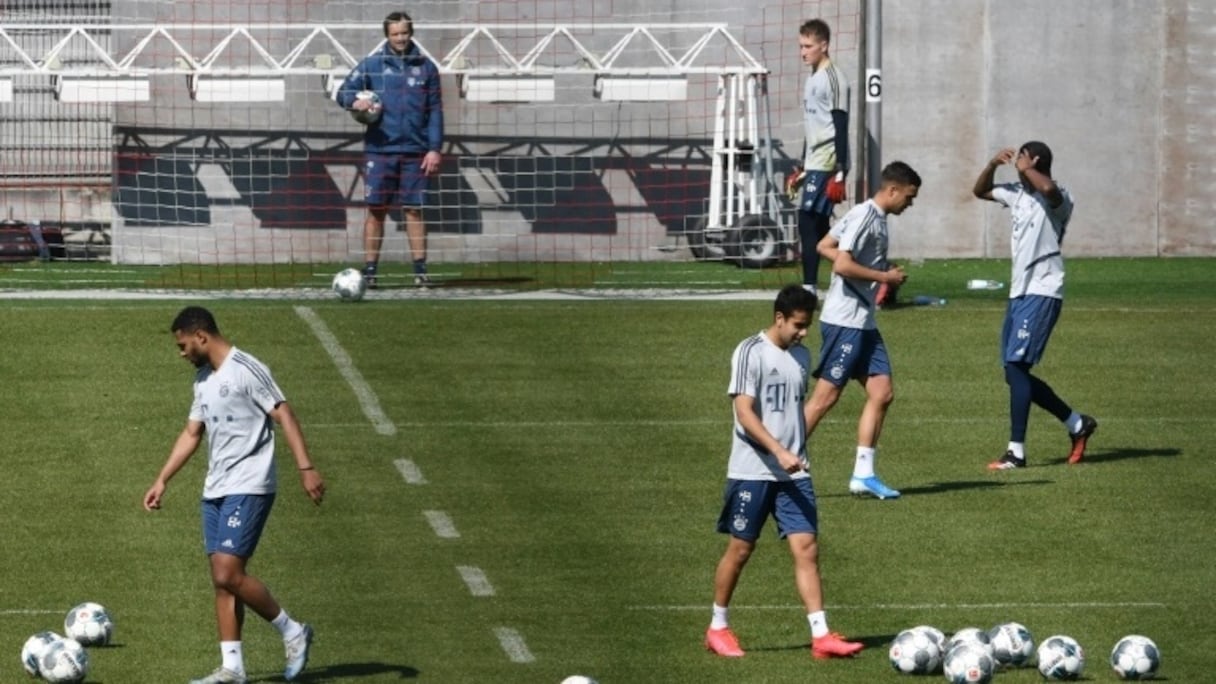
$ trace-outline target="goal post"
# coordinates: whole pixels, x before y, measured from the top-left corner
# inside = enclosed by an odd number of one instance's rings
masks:
[[[801,154],[801,117],[797,102],[803,75],[797,62],[797,25],[809,17],[802,3],[762,3],[759,12],[720,4],[702,12],[672,10],[670,18],[695,16],[706,21],[656,21],[653,13],[599,15],[599,3],[575,7],[555,1],[498,3],[466,21],[425,5],[414,15],[415,43],[441,68],[446,126],[442,171],[433,179],[425,211],[429,258],[440,273],[459,274],[465,265],[723,260],[758,266],[788,261],[795,247],[791,208],[780,191],[782,177]],[[136,265],[316,264],[319,270],[362,262],[363,188],[361,127],[332,101],[333,90],[355,63],[383,42],[378,8],[346,7],[362,18],[334,21],[313,2],[287,22],[214,20],[241,12],[201,12],[199,2],[96,3],[110,8],[108,20],[50,21],[50,3],[23,22],[0,16],[0,106],[21,113],[30,135],[5,145],[28,150],[0,161],[0,178],[10,214],[66,224],[105,223],[113,262]],[[90,137],[99,161],[79,168],[84,175],[40,195],[22,191],[36,174],[52,186],[71,163],[45,169],[27,161],[45,153],[47,137],[64,150],[53,159],[69,159],[87,122],[106,133]],[[856,55],[860,13],[831,2],[834,55]],[[405,264],[412,257],[394,211],[381,259]],[[76,129],[56,132],[35,124],[50,113]],[[139,16],[152,5],[160,8],[155,17]]]

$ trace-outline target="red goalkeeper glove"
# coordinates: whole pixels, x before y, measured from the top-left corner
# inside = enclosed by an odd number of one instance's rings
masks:
[[[847,188],[845,182],[845,175],[843,171],[837,171],[828,181],[825,190],[825,195],[828,200],[835,204],[839,204],[847,199]]]
[[[791,202],[797,204],[799,200],[802,189],[803,182],[806,175],[805,170],[801,167],[796,167],[785,177],[785,189],[787,196]]]

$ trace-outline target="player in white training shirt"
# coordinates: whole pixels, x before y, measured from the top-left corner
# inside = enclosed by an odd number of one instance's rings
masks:
[[[715,570],[712,616],[705,640],[706,649],[726,658],[745,655],[728,623],[728,607],[740,576],[767,519],[773,517],[780,536],[787,539],[795,567],[796,586],[805,606],[812,639],[812,655],[817,658],[849,657],[863,649],[862,643],[849,642],[827,629],[818,565],[817,508],[805,454],[805,395],[811,355],[801,343],[808,330],[816,302],[815,296],[797,284],[782,288],[774,303],[773,321],[767,329],[740,342],[732,355],[729,391],[735,416],[727,481],[717,531],[730,535],[727,547]]]
[[[198,368],[194,385],[194,397],[186,424],[155,481],[143,497],[146,510],[159,510],[169,480],[188,462],[206,434],[209,458],[202,503],[204,543],[210,562],[221,651],[221,667],[191,684],[242,684],[246,681],[241,641],[241,631],[245,605],[276,627],[284,640],[287,662],[283,678],[291,682],[305,667],[313,634],[312,628],[290,618],[259,579],[246,573],[246,564],[254,552],[275,497],[274,423],[280,424],[307,495],[319,505],[325,492],[325,483],[311,461],[297,418],[264,363],[235,347],[220,332],[212,314],[201,306],[183,308],[171,326],[181,356]]]
[[[900,285],[906,278],[902,268],[888,264],[888,215],[898,215],[912,205],[921,184],[920,176],[906,163],[895,161],[883,168],[879,188],[871,199],[852,208],[819,244],[820,252],[833,262],[833,275],[820,319],[823,341],[819,362],[814,374],[817,379],[808,407],[808,432],[813,433],[820,421],[839,399],[845,385],[851,380],[857,380],[866,390],[866,403],[858,420],[856,456],[849,486],[850,493],[884,499],[899,498],[900,492],[887,486],[876,474],[877,444],[888,409],[894,397],[891,369],[885,345],[875,321],[876,299],[880,284]]]
[[[989,161],[977,179],[973,192],[977,198],[996,202],[1011,210],[1012,271],[1008,306],[1002,330],[1002,359],[1010,395],[1010,439],[1005,455],[989,464],[989,469],[1000,470],[1024,467],[1026,463],[1024,446],[1031,404],[1041,406],[1064,424],[1072,442],[1067,462],[1075,464],[1083,458],[1088,440],[1099,424],[1093,417],[1075,412],[1046,382],[1031,374],[1031,368],[1041,359],[1062,308],[1065,270],[1061,247],[1074,204],[1069,192],[1053,180],[1051,173],[1053,156],[1049,147],[1040,141],[1029,141],[1016,151],[1011,148],[1002,149]],[[1014,163],[1020,182],[996,185],[994,181],[996,169],[1007,163]]]
[[[802,62],[812,70],[806,78],[802,94],[804,137],[803,173],[795,200],[798,204],[797,221],[800,240],[804,288],[816,293],[817,275],[820,258],[815,246],[827,234],[835,205],[843,201],[845,190],[844,180],[850,168],[848,136],[849,83],[844,73],[829,56],[831,32],[827,23],[819,18],[803,22],[800,28],[799,45]]]

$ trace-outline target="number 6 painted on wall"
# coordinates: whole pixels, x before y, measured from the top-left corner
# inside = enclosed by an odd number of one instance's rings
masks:
[[[866,102],[880,102],[882,93],[882,83],[881,70],[877,69],[866,69],[866,83],[865,87],[866,95]]]

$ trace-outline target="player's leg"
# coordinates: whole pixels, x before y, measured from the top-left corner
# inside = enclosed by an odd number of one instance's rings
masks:
[[[718,655],[729,657],[741,657],[745,654],[729,624],[729,605],[742,572],[754,550],[756,541],[770,513],[774,494],[772,482],[733,480],[727,481],[717,527],[718,532],[729,535],[727,546],[716,567],[714,575],[714,600],[710,625],[706,632],[705,647]]]
[[[235,593],[216,581],[216,555],[226,555],[219,552],[228,530],[225,499],[203,500],[201,505],[204,546],[210,562],[214,596],[214,604],[221,657],[221,666],[205,677],[193,680],[191,684],[242,684],[246,681],[241,638],[243,607]]]
[[[848,642],[828,629],[821,578],[818,562],[819,548],[817,541],[817,507],[811,482],[809,478],[780,483],[773,514],[781,535],[786,537],[794,565],[795,584],[806,611],[812,642],[812,654],[817,658],[845,657],[854,655],[862,649],[862,644]]]
[[[804,287],[818,294],[817,282],[819,266],[821,258],[817,250],[818,242],[827,235],[830,225],[830,219],[829,215],[804,211],[797,211],[798,229],[801,244],[800,251]]]
[[[403,160],[399,192],[403,206],[406,231],[413,265],[414,285],[427,286],[430,282],[427,270],[427,249],[426,232],[422,211],[425,201],[429,177],[421,170],[421,158],[411,158]]]
[[[217,615],[220,609],[220,593],[231,594],[242,616],[245,605],[277,629],[284,641],[287,658],[286,678],[290,680],[297,676],[306,663],[312,638],[312,627],[292,619],[261,580],[247,572],[247,565],[257,546],[274,501],[274,495],[227,496],[220,510],[221,524],[227,528],[219,545],[220,551],[210,554],[212,579],[217,593]],[[238,616],[236,638],[240,638],[240,620]]]
[[[804,409],[808,441],[822,419],[838,401],[844,386],[848,381],[854,357],[852,344],[854,335],[849,329],[820,322],[822,342],[817,366],[812,371],[812,376],[817,379]]]
[[[399,160],[396,156],[368,154],[365,166],[365,199],[367,206],[367,213],[364,224],[364,243],[365,265],[363,271],[369,288],[377,288],[376,280],[388,210],[396,194],[399,183]]]

